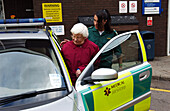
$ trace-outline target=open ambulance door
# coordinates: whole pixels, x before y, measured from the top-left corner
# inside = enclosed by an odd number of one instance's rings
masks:
[[[91,61],[84,70],[80,76],[77,80],[76,85],[76,90],[84,96],[84,100],[87,104],[90,111],[96,111],[125,110],[132,111],[136,110],[138,111],[149,110],[150,106],[151,98],[151,93],[150,88],[152,73],[152,69],[151,65],[147,62],[147,58],[143,41],[138,30],[134,31],[130,31],[116,36],[106,43]],[[100,60],[100,64],[96,64],[96,60]],[[111,65],[105,64],[106,63],[111,63]]]

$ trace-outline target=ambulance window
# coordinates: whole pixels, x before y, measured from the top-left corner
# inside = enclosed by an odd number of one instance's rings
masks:
[[[19,40],[15,39],[17,40],[1,40],[0,55],[1,60],[0,71],[0,89],[2,93],[0,94],[0,98],[9,96],[18,95],[28,92],[41,91],[45,93],[49,93],[48,91],[43,91],[46,90],[50,90],[50,92],[54,89],[59,88],[64,88],[64,90],[53,91],[53,92],[59,93],[52,97],[55,97],[65,96],[66,92],[67,94],[65,79],[63,75],[63,72],[57,57],[55,51],[49,41],[50,40],[36,40],[32,39],[24,40]],[[37,99],[37,101],[45,100],[51,98],[51,96],[40,99]]]
[[[141,54],[141,50],[140,46],[136,33],[132,34],[131,33],[131,37],[120,45],[119,47],[121,48],[117,50],[119,51],[115,53],[115,52],[113,53],[112,68],[117,70],[124,69],[140,64],[142,60]]]
[[[131,34],[123,35],[126,36],[122,38],[126,38],[124,42],[118,45],[116,45],[116,47],[114,47],[115,45],[114,44],[118,44],[117,41],[122,41],[120,40],[114,41],[116,42],[112,44],[112,43],[103,51],[100,57],[100,61],[99,68],[111,68],[117,70],[117,71],[125,69],[136,65],[141,64],[142,60],[141,51],[140,47],[136,33]]]

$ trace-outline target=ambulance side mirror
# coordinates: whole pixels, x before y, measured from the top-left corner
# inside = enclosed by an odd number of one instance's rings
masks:
[[[107,68],[102,68],[95,70],[90,77],[87,77],[82,80],[86,83],[90,83],[102,81],[114,80],[118,78],[118,74],[116,70]]]

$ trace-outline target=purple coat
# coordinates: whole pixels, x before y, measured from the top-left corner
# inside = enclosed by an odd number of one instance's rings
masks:
[[[65,61],[67,65],[70,76],[73,83],[74,86],[75,84],[75,82],[77,78],[75,73],[78,68],[82,71],[84,70],[84,69],[91,60],[97,53],[99,51],[99,47],[94,43],[90,41],[87,38],[84,43],[80,46],[76,46],[73,42],[74,41],[70,41],[63,45],[62,49],[61,50],[62,53],[64,57]]]

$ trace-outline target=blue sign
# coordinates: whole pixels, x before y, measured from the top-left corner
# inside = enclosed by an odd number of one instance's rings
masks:
[[[162,9],[161,8],[161,0],[142,0],[142,13],[143,15],[148,14],[162,14],[160,13],[164,10]]]

